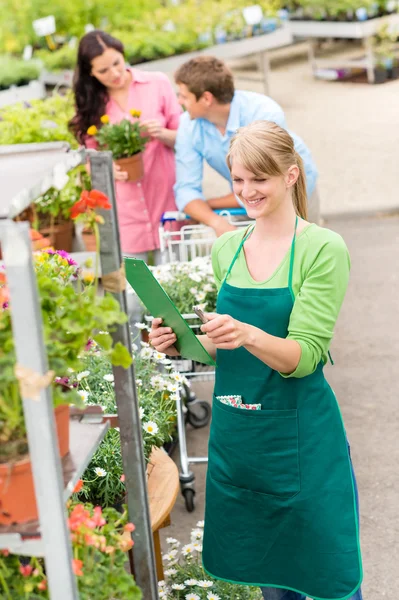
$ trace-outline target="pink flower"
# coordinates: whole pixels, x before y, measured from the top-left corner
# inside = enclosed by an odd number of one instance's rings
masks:
[[[133,523],[127,523],[124,527],[124,531],[131,532],[133,532],[135,529],[135,527]]]
[[[120,478],[120,481],[124,483],[125,481],[125,476],[123,473]]]
[[[82,569],[83,565],[83,561],[78,559],[73,559],[72,562],[73,570],[75,575],[78,576],[83,576],[83,572]]]
[[[33,570],[33,568],[32,566],[28,564],[29,565],[20,565],[19,570],[21,574],[25,577],[27,577],[31,575]]]

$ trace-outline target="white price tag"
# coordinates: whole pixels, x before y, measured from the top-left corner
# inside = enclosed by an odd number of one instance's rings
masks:
[[[55,17],[52,15],[33,21],[33,27],[35,32],[38,37],[43,37],[54,34],[56,32],[56,28]]]
[[[263,13],[262,9],[260,5],[253,5],[251,6],[245,7],[242,11],[244,19],[247,24],[252,26],[260,23],[263,17]]]
[[[23,52],[23,56],[22,56],[25,61],[31,60],[33,52],[33,48],[32,45],[26,45],[24,48]]]

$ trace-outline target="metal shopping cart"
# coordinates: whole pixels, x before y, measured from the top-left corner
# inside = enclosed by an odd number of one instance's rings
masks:
[[[215,374],[214,368],[189,360],[183,359],[173,359],[175,369],[183,375],[189,383],[183,383],[183,389],[176,402],[177,414],[177,438],[179,449],[180,469],[179,473],[181,492],[184,497],[187,511],[192,512],[195,507],[195,476],[189,465],[207,463],[208,457],[194,457],[188,455],[186,433],[186,423],[195,428],[205,427],[209,423],[211,416],[211,408],[208,402],[197,398],[191,387],[191,383],[197,381],[213,381]],[[160,226],[160,245],[163,263],[189,261],[199,257],[210,256],[212,245],[216,238],[214,230],[206,226],[197,224],[183,224],[190,219],[185,214],[177,212],[167,212],[163,216]],[[237,227],[246,226],[250,223],[244,209],[224,209],[216,212],[224,216]],[[196,314],[187,314],[183,316],[195,331],[199,330],[200,323]],[[169,226],[173,223],[180,223],[181,227],[177,231]]]

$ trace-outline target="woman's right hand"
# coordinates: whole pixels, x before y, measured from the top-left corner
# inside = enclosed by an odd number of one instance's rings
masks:
[[[162,322],[162,318],[154,318],[152,322],[151,332],[149,333],[149,337],[150,343],[157,351],[171,356],[179,356],[177,349],[173,346],[176,341],[176,335],[170,327],[161,327]]]
[[[122,171],[120,166],[118,165],[114,162],[113,165],[113,169],[114,179],[118,181],[127,181],[128,175],[127,171]]]

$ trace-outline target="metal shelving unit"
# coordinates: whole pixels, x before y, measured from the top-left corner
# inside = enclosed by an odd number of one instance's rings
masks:
[[[65,503],[108,429],[108,423],[71,422],[71,453],[61,461],[58,450],[51,389],[43,388],[38,399],[22,397],[39,515],[39,521],[16,527],[0,527],[0,548],[6,548],[17,554],[44,556],[51,598],[55,600],[79,600],[75,577],[72,570],[72,556]],[[38,375],[44,375],[48,370],[42,327],[41,313],[32,255],[28,224],[11,220],[40,195],[52,186],[55,180],[77,165],[87,161],[86,151],[69,152],[68,144],[60,143],[0,146],[0,170],[2,174],[2,197],[0,201],[0,239],[10,293],[14,339],[18,363]],[[116,398],[118,407],[122,450],[128,500],[129,517],[135,524],[133,555],[136,580],[146,600],[158,600],[158,591],[151,526],[148,503],[146,478],[133,365],[128,369],[114,368]],[[118,229],[111,153],[89,152],[93,187],[106,193],[112,205],[112,211],[102,211],[106,223],[101,229],[101,269],[103,274],[113,273],[119,270],[122,262]],[[113,333],[114,341],[120,341],[131,350],[130,332],[127,322]],[[126,312],[126,299],[124,290],[114,294]]]
[[[324,21],[290,21],[291,32],[295,38],[309,39],[308,57],[313,71],[324,68],[362,68],[366,69],[369,83],[374,83],[375,78],[374,74],[375,60],[372,44],[372,38],[377,32],[381,25],[388,24],[391,29],[399,27],[399,14],[392,14],[381,17],[371,19],[364,21],[342,22]],[[362,40],[365,51],[365,56],[355,60],[351,60],[339,58],[331,59],[324,59],[316,58],[315,52],[316,40],[321,38],[344,39],[355,39]]]

